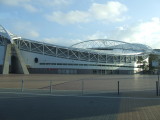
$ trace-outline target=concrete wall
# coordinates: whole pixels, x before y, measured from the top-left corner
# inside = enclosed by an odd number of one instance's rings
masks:
[[[10,73],[12,73],[23,74],[23,71],[19,60],[17,56],[12,55],[11,58],[11,66]]]
[[[0,65],[3,65],[4,59],[5,47],[6,46],[0,46]]]
[[[4,58],[5,50],[5,46],[0,46],[0,74],[2,74],[3,68]]]

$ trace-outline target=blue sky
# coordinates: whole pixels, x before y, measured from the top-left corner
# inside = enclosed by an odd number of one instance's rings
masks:
[[[160,7],[160,0],[0,0],[0,24],[12,33],[22,37],[38,41],[46,42],[65,46],[69,46],[78,42],[94,39],[110,39],[128,42],[135,43],[140,43],[148,45],[154,48],[160,48],[160,13],[159,15]]]

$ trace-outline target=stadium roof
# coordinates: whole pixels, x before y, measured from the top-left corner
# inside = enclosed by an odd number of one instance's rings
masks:
[[[138,55],[144,54],[148,54],[152,53],[153,49],[152,48],[148,46],[143,44],[133,43],[129,43],[115,40],[103,39],[97,39],[95,40],[90,40],[78,43],[71,46],[72,47],[86,49],[90,49],[96,51],[108,53],[119,54],[140,54]]]
[[[0,25],[0,35],[5,37],[6,38],[10,39],[10,36],[5,28]]]

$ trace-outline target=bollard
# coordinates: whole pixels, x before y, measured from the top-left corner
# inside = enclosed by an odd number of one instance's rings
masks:
[[[156,81],[156,94],[158,97],[159,92],[158,94],[158,81]]]
[[[158,88],[157,86],[158,92],[158,97],[160,95],[159,86],[159,72],[158,74],[158,83],[157,81],[158,86],[157,84]]]
[[[22,92],[23,92],[24,84],[24,80],[22,80],[21,91]]]
[[[52,79],[50,82],[50,93],[52,93]]]
[[[119,80],[118,82],[118,96],[119,94]]]
[[[82,96],[84,93],[84,80],[82,80]]]

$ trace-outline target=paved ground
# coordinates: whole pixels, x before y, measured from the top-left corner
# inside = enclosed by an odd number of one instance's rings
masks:
[[[84,85],[83,87],[85,90],[92,91],[117,91],[117,81],[121,82],[120,83],[120,89],[123,90],[127,90],[131,91],[136,90],[151,90],[155,89],[157,78],[158,78],[157,75],[66,75],[40,74],[33,74],[29,75],[0,75],[0,88],[21,88],[22,80],[24,80],[24,88],[29,89],[38,89],[45,90],[50,88],[50,81],[52,81],[52,86],[54,90],[80,90],[82,89],[82,80]]]
[[[157,76],[153,75],[149,76],[150,75],[102,75],[104,76],[98,75],[31,75],[27,76],[23,75],[5,75],[7,76],[0,75],[0,120],[159,120],[160,116],[160,97],[156,96],[155,82],[157,81]],[[120,95],[117,95],[117,81],[120,81]],[[21,91],[21,83],[22,78],[24,81],[24,88],[22,93]],[[50,93],[50,80],[53,80],[52,87],[52,93]],[[83,85],[84,91],[82,91],[82,83]]]
[[[97,96],[56,96],[44,95],[22,94],[14,94],[0,93],[0,120],[159,120],[160,116],[160,98],[135,98],[117,97]]]

